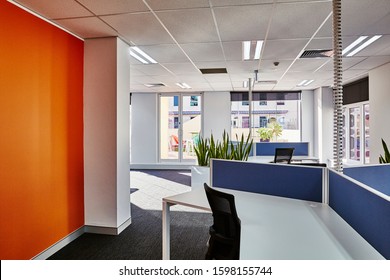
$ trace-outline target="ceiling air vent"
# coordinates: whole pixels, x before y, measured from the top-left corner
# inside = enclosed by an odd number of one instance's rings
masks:
[[[165,87],[166,85],[162,83],[150,83],[146,84],[143,84],[147,87],[152,88],[161,87]]]
[[[272,85],[277,84],[277,81],[275,80],[260,80],[256,82],[256,84],[265,85]]]
[[[325,49],[323,50],[305,50],[300,57],[301,58],[323,58],[332,57],[333,55],[333,50],[331,49]]]
[[[225,68],[202,68],[204,69],[199,69],[202,73],[203,74],[222,74],[227,73],[227,69]]]

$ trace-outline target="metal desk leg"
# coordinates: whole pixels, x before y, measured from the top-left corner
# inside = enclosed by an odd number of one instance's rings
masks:
[[[165,260],[169,260],[170,258],[170,207],[171,205],[167,202],[163,201],[162,208],[162,259]]]

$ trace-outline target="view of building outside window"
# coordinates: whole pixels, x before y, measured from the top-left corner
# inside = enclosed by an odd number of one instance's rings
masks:
[[[370,162],[369,138],[369,103],[358,103],[344,106],[343,111],[343,159],[346,161],[356,161],[361,163],[366,164]]]
[[[194,150],[194,145],[199,137],[199,133],[201,130],[201,95],[195,95],[191,96],[183,95],[184,96],[177,95],[173,96],[160,96],[160,160],[195,160],[196,156]],[[182,99],[182,105],[180,102]]]
[[[297,142],[301,141],[300,122],[300,100],[293,100],[273,101],[267,100],[269,101],[252,101],[252,136],[255,142],[265,141],[280,142]],[[234,140],[236,134],[240,137],[242,133],[246,137],[249,132],[249,120],[250,116],[249,111],[249,103],[245,101],[231,101],[231,132]],[[280,136],[272,136],[268,139],[261,139],[259,129],[269,127],[272,122],[279,124],[282,130]]]

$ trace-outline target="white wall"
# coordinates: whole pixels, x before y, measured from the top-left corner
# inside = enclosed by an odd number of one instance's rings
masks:
[[[370,117],[370,163],[377,163],[379,162],[378,158],[381,153],[383,156],[383,150],[381,141],[382,137],[390,149],[390,132],[388,122],[390,118],[390,63],[369,71],[369,95]]]
[[[158,162],[158,143],[159,139],[158,134],[158,93],[132,93],[131,103],[131,117],[132,121],[131,144],[131,164],[154,164]]]
[[[84,71],[84,169],[85,225],[107,229],[112,229],[113,234],[119,233],[124,223],[130,223],[130,203],[129,152],[129,96],[130,74],[128,46],[115,36],[109,38],[89,39],[85,40]]]
[[[313,109],[314,115],[314,125],[313,148],[314,156],[319,158],[320,161],[326,163],[328,159],[331,160],[333,159],[333,93],[331,88],[322,87],[314,90],[314,105]]]
[[[203,135],[206,137],[210,137],[212,132],[215,139],[221,139],[224,129],[230,136],[230,126],[231,118],[230,114],[231,110],[230,92],[206,92],[203,94],[204,98],[204,109],[203,114],[204,112],[203,124],[204,122],[203,131]],[[235,136],[231,135],[233,137],[233,141]]]

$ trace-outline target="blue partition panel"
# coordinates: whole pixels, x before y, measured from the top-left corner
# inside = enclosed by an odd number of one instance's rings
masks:
[[[390,259],[390,202],[363,188],[346,177],[339,174],[333,171],[329,171],[329,205],[349,224],[364,238],[380,253],[387,259]]]
[[[307,142],[259,142],[261,143],[256,143],[256,155],[259,156],[274,156],[275,152],[275,148],[295,148],[294,152],[294,156],[308,156],[309,146],[308,148],[309,143]]]
[[[325,168],[317,167],[307,167],[282,164],[266,164],[236,161],[212,160],[212,186],[217,187],[244,191],[304,200],[322,202],[322,173]]]
[[[344,174],[377,190],[385,194],[390,196],[390,164],[385,164],[381,165],[369,165],[358,167],[344,168]]]

